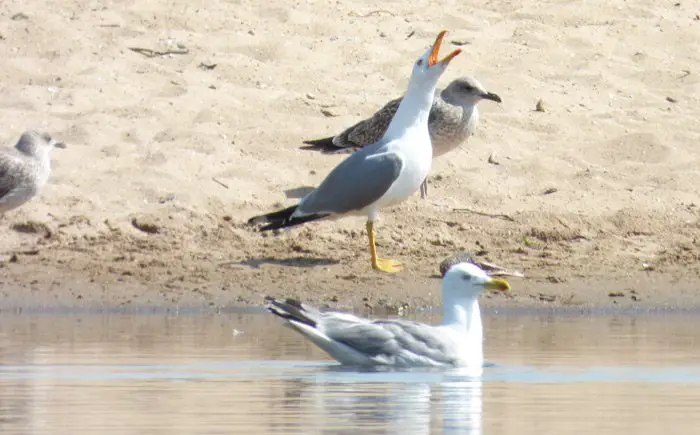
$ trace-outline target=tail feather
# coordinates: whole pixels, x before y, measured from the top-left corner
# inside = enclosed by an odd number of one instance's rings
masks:
[[[260,228],[260,231],[265,231],[296,226],[307,222],[325,218],[330,214],[316,214],[297,217],[292,217],[298,206],[298,204],[278,211],[256,216],[248,220],[248,224],[252,225],[257,224],[267,224]]]
[[[361,148],[348,145],[338,145],[334,143],[334,137],[327,137],[322,139],[308,140],[303,142],[309,146],[302,146],[301,149],[306,150],[319,151],[324,154],[350,154]]]
[[[268,296],[266,308],[273,314],[287,321],[286,325],[297,331],[342,364],[354,366],[366,366],[375,363],[372,358],[342,342],[329,337],[324,330],[323,320],[323,314],[315,308],[293,299],[279,300]]]
[[[269,296],[265,298],[268,303],[266,307],[271,313],[286,320],[293,320],[307,325],[315,328],[319,320],[320,313],[316,309],[306,305],[297,300],[288,298],[283,301]]]
[[[265,214],[253,217],[248,220],[248,224],[252,224],[265,223],[272,222],[280,220],[284,220],[290,218],[293,213],[296,209],[299,204],[278,211]]]
[[[309,145],[301,147],[301,149],[308,150],[316,150],[324,152],[336,151],[338,147],[335,146],[333,142],[333,136],[328,137],[319,139],[306,140],[302,143]]]

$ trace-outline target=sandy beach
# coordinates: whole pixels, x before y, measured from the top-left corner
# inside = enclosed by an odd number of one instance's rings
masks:
[[[0,143],[11,147],[26,128],[44,129],[68,146],[53,153],[53,174],[43,192],[31,202],[0,217],[0,306],[4,309],[42,307],[157,307],[260,305],[265,295],[293,296],[331,307],[366,309],[433,306],[439,303],[438,263],[461,250],[526,274],[525,278],[512,278],[513,294],[488,296],[485,306],[533,307],[546,306],[672,308],[700,307],[700,9],[691,2],[669,3],[635,0],[618,5],[607,2],[443,2],[440,7],[427,7],[428,2],[216,1],[197,4],[184,1],[50,1],[30,3],[8,0],[0,3]],[[393,276],[370,269],[362,217],[310,224],[278,236],[259,233],[245,224],[249,217],[297,202],[299,192],[318,184],[342,158],[298,149],[304,140],[336,134],[404,92],[412,64],[442,29],[450,30],[444,52],[458,45],[464,50],[443,75],[440,85],[469,74],[503,98],[503,104],[482,103],[480,129],[461,148],[433,162],[428,200],[414,198],[382,213],[377,233],[380,253],[403,262],[407,269]]]

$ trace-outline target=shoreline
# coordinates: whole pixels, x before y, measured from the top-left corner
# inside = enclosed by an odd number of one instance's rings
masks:
[[[55,217],[48,221],[19,221],[22,231],[13,231],[15,245],[0,251],[0,310],[16,310],[82,308],[112,310],[152,307],[168,310],[203,308],[212,312],[230,307],[261,307],[265,296],[292,297],[323,308],[376,315],[440,306],[438,266],[445,257],[469,250],[476,257],[525,274],[525,278],[505,277],[513,286],[509,296],[486,294],[482,299],[483,308],[568,308],[579,311],[608,309],[693,310],[700,308],[700,264],[695,260],[700,248],[694,238],[695,221],[675,220],[646,214],[643,234],[636,233],[638,218],[625,218],[634,223],[630,228],[618,212],[608,217],[576,217],[546,213],[513,213],[510,221],[477,215],[464,222],[463,213],[440,211],[416,198],[388,213],[379,231],[378,246],[381,254],[405,262],[406,270],[396,274],[375,273],[368,264],[365,235],[356,218],[321,223],[276,235],[262,234],[244,223],[249,211],[219,217],[171,207],[129,219],[94,223],[78,216]],[[426,229],[421,233],[412,230],[420,224]]]
[[[200,306],[131,306],[127,307],[83,306],[29,306],[0,306],[0,316],[103,316],[122,315],[145,316],[199,316],[222,315],[268,315],[263,305],[232,305],[220,307]],[[696,317],[700,316],[700,306],[685,307],[675,306],[633,306],[629,305],[581,306],[546,305],[513,306],[515,305],[481,304],[481,314],[489,316],[555,316],[559,317],[578,316],[595,317],[618,316],[685,316]],[[369,310],[363,307],[351,308],[326,306],[323,310],[343,311],[371,318],[396,317],[409,317],[425,315],[439,316],[441,307],[422,307],[400,311],[392,310]]]
[[[359,285],[336,275],[331,279],[320,279],[318,285],[313,285],[313,278],[302,279],[306,271],[291,267],[266,266],[257,275],[272,275],[272,269],[286,277],[291,287],[286,291],[274,286],[252,288],[248,285],[235,287],[220,276],[206,284],[191,284],[181,281],[182,286],[175,289],[171,286],[140,282],[125,282],[89,279],[45,267],[45,277],[32,276],[30,283],[26,280],[33,266],[26,264],[13,264],[13,276],[20,279],[11,281],[3,280],[0,313],[47,314],[171,314],[179,313],[208,314],[264,311],[264,296],[293,297],[326,310],[348,311],[370,316],[414,314],[429,311],[440,312],[441,306],[438,275],[378,277],[372,286],[374,271],[363,277],[350,275],[351,279],[371,284]],[[677,273],[636,272],[630,276],[615,278],[600,277],[586,278],[569,278],[564,282],[552,282],[545,277],[533,278],[504,277],[513,285],[509,294],[484,293],[480,301],[485,312],[499,312],[541,314],[575,314],[579,315],[645,313],[691,314],[700,313],[700,299],[697,295],[700,279],[679,280]],[[6,262],[0,270],[9,271]]]

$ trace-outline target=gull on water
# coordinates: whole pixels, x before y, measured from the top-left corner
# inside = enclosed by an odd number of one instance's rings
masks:
[[[444,89],[436,90],[428,121],[428,126],[433,148],[433,158],[439,157],[458,147],[475,132],[479,119],[477,103],[484,99],[502,103],[501,97],[496,94],[489,92],[473,77],[466,76],[455,79]],[[331,154],[352,152],[379,140],[387,129],[403,98],[401,97],[390,101],[371,116],[346,129],[338,135],[304,142],[309,145],[301,149],[317,150]],[[427,183],[425,180],[421,186],[421,198],[427,197]]]
[[[297,205],[249,219],[250,224],[265,223],[261,231],[291,227],[319,219],[332,219],[350,215],[367,215],[366,229],[368,234],[371,264],[375,270],[387,272],[398,272],[402,265],[394,260],[378,258],[376,251],[374,224],[380,208],[404,201],[417,191],[429,172],[432,161],[432,147],[428,130],[428,119],[437,82],[452,59],[460,53],[460,49],[455,50],[438,62],[439,51],[446,31],[441,31],[433,44],[414,64],[407,90],[388,128],[380,140],[352,154],[334,168],[318,187],[303,198]]]
[[[346,313],[334,312],[323,312],[294,300],[284,301],[269,297],[266,308],[273,314],[286,320],[288,325],[315,344],[343,365],[360,366],[383,366],[406,367],[431,366],[436,367],[461,367],[468,375],[479,376],[483,369],[483,331],[478,298],[484,289],[506,291],[511,288],[507,281],[489,276],[477,266],[471,263],[460,263],[451,267],[442,279],[443,321],[438,327],[407,320],[371,320]]]
[[[50,153],[55,148],[65,148],[65,144],[51,138],[48,133],[29,130],[22,134],[14,148],[0,149],[0,215],[12,209],[19,207],[30,200],[39,193],[48,180],[51,171],[50,164]]]

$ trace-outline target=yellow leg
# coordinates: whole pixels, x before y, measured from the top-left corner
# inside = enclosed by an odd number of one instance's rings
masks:
[[[366,227],[369,240],[371,259],[372,267],[376,270],[389,273],[394,273],[399,272],[402,268],[401,263],[390,259],[383,259],[377,257],[375,241],[375,232],[373,228],[373,222],[367,220]]]

